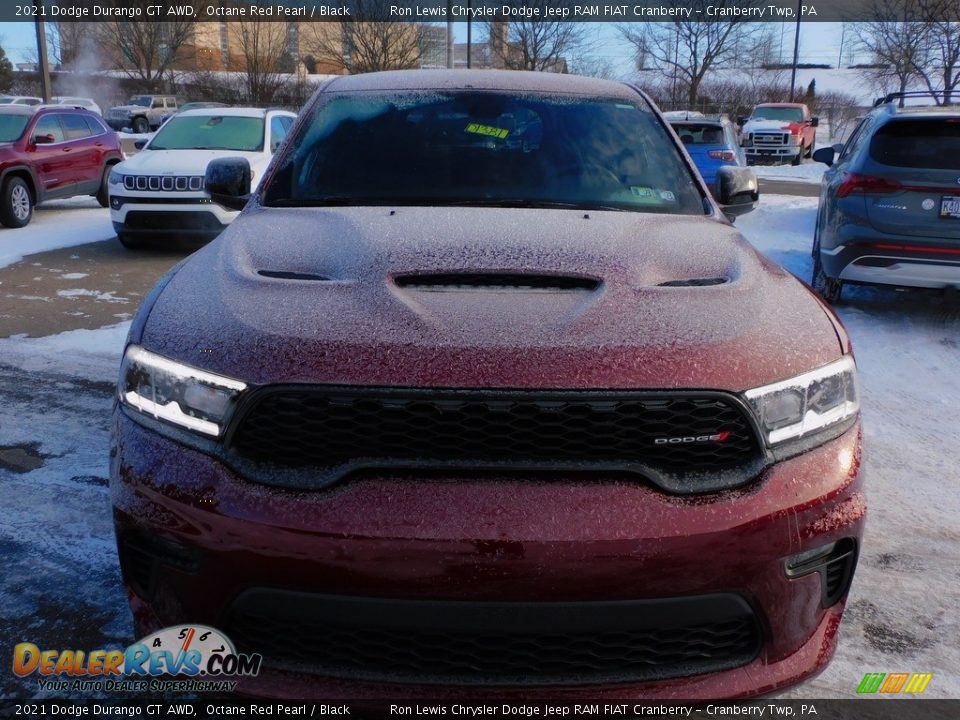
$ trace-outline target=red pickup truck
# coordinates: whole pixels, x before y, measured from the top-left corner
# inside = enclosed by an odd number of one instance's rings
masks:
[[[793,165],[799,165],[804,157],[811,157],[816,143],[816,128],[819,122],[818,118],[812,116],[808,107],[801,103],[765,103],[755,106],[749,118],[742,121],[741,142],[749,164],[767,161],[781,162],[789,159]]]

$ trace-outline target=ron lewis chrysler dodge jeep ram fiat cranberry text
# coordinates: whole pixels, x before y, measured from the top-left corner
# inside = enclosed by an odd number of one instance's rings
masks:
[[[244,651],[263,653],[264,669],[238,689],[262,695],[313,697],[501,697],[512,692],[561,698],[752,696],[799,682],[822,669],[832,655],[865,521],[857,380],[848,337],[832,312],[801,283],[754,251],[724,216],[753,207],[756,180],[746,168],[721,168],[713,194],[699,177],[675,135],[646,97],[629,85],[545,73],[417,71],[338,77],[316,92],[253,196],[244,159],[216,159],[207,170],[206,187],[215,201],[246,209],[223,234],[169,273],[146,299],[133,324],[121,369],[112,453],[112,498],[122,567],[139,633],[186,621],[219,627]]]

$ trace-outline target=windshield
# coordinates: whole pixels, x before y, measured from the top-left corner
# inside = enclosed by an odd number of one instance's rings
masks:
[[[550,95],[526,95],[471,91],[390,94],[348,93],[336,95],[319,107],[289,145],[276,175],[265,192],[266,205],[483,205],[525,207],[564,207],[627,210],[664,213],[705,214],[702,195],[669,136],[649,107],[619,100]]]
[[[15,98],[9,97],[0,97],[0,104],[12,104],[14,99]]]
[[[147,148],[153,150],[209,149],[241,151],[259,151],[263,149],[264,127],[264,118],[235,116],[211,115],[196,115],[190,116],[176,115],[161,127]]]
[[[803,122],[803,111],[799,108],[789,108],[763,107],[761,108],[755,108],[751,119],[755,119],[778,120],[792,122]]]
[[[30,117],[26,115],[0,115],[0,142],[12,142],[18,139],[23,133]]]
[[[129,100],[129,105],[133,105],[146,107],[150,107],[152,103],[152,96],[134,96]]]

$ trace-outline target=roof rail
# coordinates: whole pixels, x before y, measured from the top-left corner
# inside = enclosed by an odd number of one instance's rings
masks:
[[[928,90],[924,91],[915,91],[895,92],[889,93],[883,97],[875,99],[873,106],[875,107],[889,103],[895,100],[904,99],[914,97],[933,97],[935,101],[944,96],[945,90]]]

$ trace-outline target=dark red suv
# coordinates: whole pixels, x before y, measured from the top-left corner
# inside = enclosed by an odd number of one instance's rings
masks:
[[[30,223],[35,205],[46,200],[82,195],[95,196],[103,208],[108,206],[107,186],[110,167],[123,159],[119,138],[97,115],[85,109],[60,106],[32,108],[7,105],[0,107],[0,224],[10,228],[22,227]]]
[[[252,198],[245,159],[213,160],[205,184],[215,202],[247,207],[226,232],[169,273],[146,299],[131,328],[121,370],[112,449],[112,494],[121,566],[139,634],[185,622],[218,627],[241,651],[263,654],[260,676],[240,679],[244,693],[311,698],[719,698],[770,693],[818,673],[832,657],[865,519],[857,377],[848,337],[834,314],[802,283],[755,252],[725,217],[752,208],[757,183],[748,168],[721,168],[715,188],[707,188],[655,106],[631,85],[545,73],[420,71],[337,77],[313,96]]]

